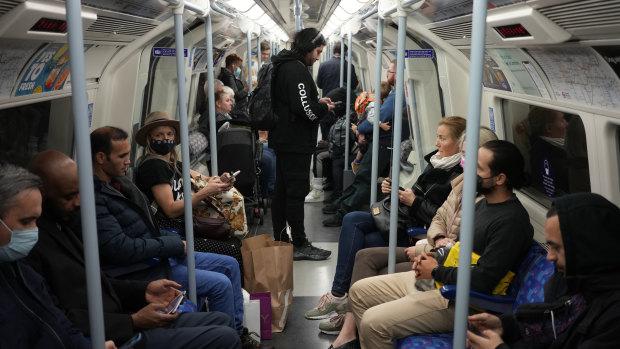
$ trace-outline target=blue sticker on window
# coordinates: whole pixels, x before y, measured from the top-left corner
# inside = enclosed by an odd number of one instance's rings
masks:
[[[489,107],[489,113],[490,123],[490,127],[493,132],[497,132],[496,131],[494,116],[494,109],[491,107]]]
[[[176,50],[175,48],[161,47],[154,47],[153,50],[153,56],[158,57],[172,57],[176,56]],[[184,57],[188,57],[188,50],[184,48]]]
[[[555,178],[553,169],[548,159],[547,158],[543,158],[541,166],[541,176],[543,189],[545,194],[549,197],[554,197],[556,192]]]
[[[405,58],[434,58],[434,50],[430,49],[414,49],[410,50],[405,50]]]

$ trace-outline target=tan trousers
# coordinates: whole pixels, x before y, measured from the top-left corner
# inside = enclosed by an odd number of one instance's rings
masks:
[[[425,291],[418,291],[415,286],[415,275],[414,271],[371,277],[357,281],[350,289],[349,302],[356,320],[362,348],[377,349],[381,348],[390,349],[394,348],[393,338],[402,338],[412,334],[452,332],[454,323],[454,304],[442,297],[438,290]]]

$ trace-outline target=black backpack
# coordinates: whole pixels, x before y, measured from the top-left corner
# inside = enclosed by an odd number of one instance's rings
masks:
[[[271,81],[277,74],[277,66],[272,63],[263,66],[258,72],[257,85],[250,95],[248,105],[248,113],[253,130],[269,130],[273,129],[277,121],[277,117],[273,110],[271,94],[272,94]]]

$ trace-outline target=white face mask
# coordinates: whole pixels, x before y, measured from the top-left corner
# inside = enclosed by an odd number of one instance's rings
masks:
[[[12,262],[26,257],[34,246],[38,240],[38,226],[30,229],[16,230],[12,230],[6,225],[4,221],[0,219],[0,223],[9,231],[11,232],[11,239],[8,245],[0,247],[0,262]]]

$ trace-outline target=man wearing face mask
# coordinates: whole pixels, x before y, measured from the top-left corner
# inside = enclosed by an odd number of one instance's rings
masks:
[[[57,308],[45,285],[42,277],[23,261],[38,240],[38,229],[35,222],[41,213],[42,196],[40,192],[41,182],[39,178],[22,168],[11,165],[0,165],[0,346],[13,349],[22,348],[91,348],[90,344],[83,334],[77,330],[61,310]],[[108,348],[115,348],[112,342],[108,342]]]
[[[523,172],[524,160],[517,147],[507,141],[495,140],[484,143],[478,152],[478,192],[483,194],[484,198],[475,204],[475,217],[473,243],[473,252],[480,256],[476,264],[471,267],[471,290],[490,294],[509,272],[516,273],[532,244],[533,231],[527,212],[512,191],[525,185],[526,180]],[[450,332],[454,329],[454,302],[446,300],[436,288],[426,291],[418,290],[413,280],[433,279],[443,284],[456,285],[458,268],[440,265],[431,254],[424,253],[414,259],[412,271],[358,280],[351,288],[349,299],[359,332],[362,348],[393,348],[392,338],[401,338],[411,334]]]
[[[230,87],[234,92],[235,103],[231,112],[231,116],[235,119],[240,119],[247,120],[247,101],[248,93],[243,82],[239,79],[241,72],[241,67],[243,63],[243,59],[234,52],[226,57],[225,62],[225,67],[222,66],[218,79],[222,81],[224,85]]]

